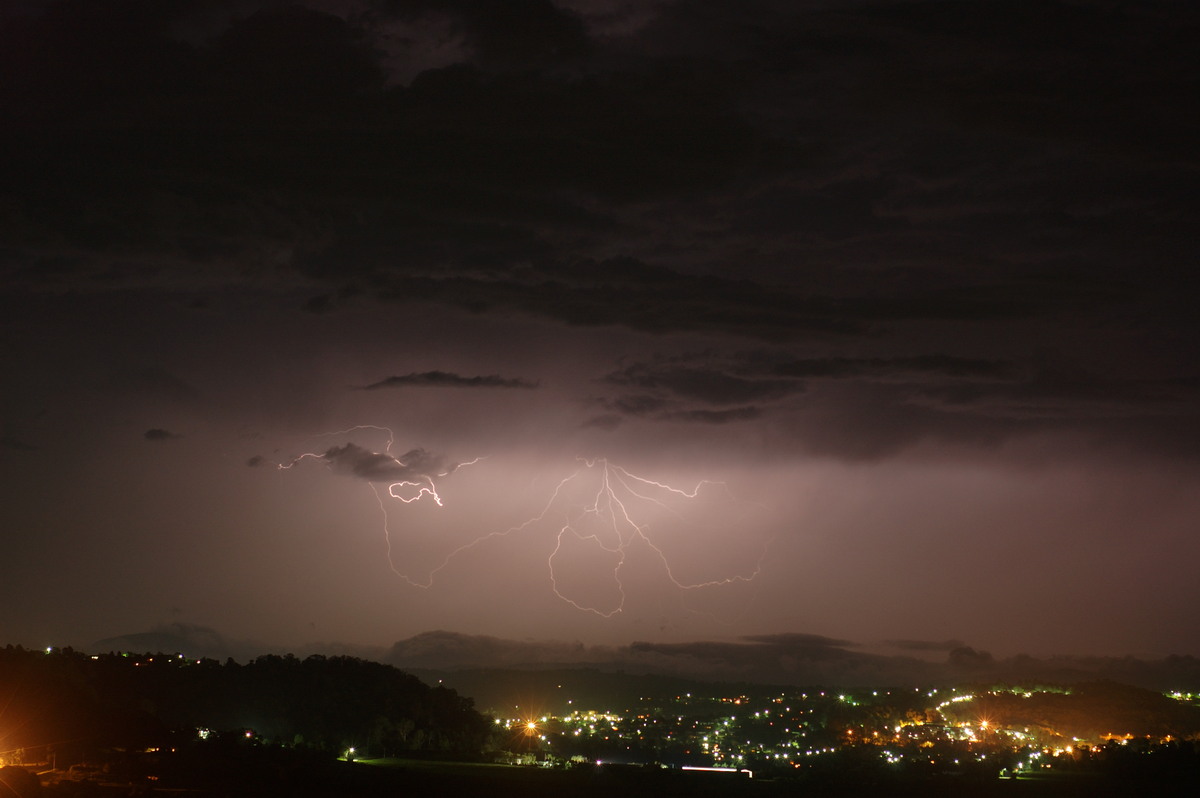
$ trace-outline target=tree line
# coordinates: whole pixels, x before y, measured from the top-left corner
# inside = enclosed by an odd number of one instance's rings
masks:
[[[387,665],[345,656],[261,656],[246,663],[188,658],[178,654],[111,653],[90,655],[68,649],[41,652],[10,645],[0,651],[0,758],[9,763],[107,748],[147,748],[187,735],[235,733],[252,740],[338,753],[354,748],[362,757],[434,752],[459,757],[478,755],[487,742],[492,722],[474,709],[472,700],[442,686],[429,687],[414,676]]]

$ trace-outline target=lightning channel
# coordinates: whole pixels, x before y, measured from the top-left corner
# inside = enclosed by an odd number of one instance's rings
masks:
[[[446,506],[438,485],[461,469],[481,463],[485,457],[447,464],[440,458],[418,447],[400,456],[392,453],[396,438],[391,428],[375,425],[361,425],[313,436],[319,438],[346,436],[363,430],[386,435],[386,443],[378,452],[349,443],[297,455],[277,468],[285,471],[311,460],[323,462],[331,471],[367,480],[380,511],[388,565],[394,574],[413,587],[427,589],[460,557],[491,542],[525,534],[549,524],[553,530],[545,561],[550,589],[558,599],[580,611],[611,619],[625,610],[627,595],[625,568],[639,548],[645,550],[674,588],[686,592],[754,581],[762,571],[770,541],[765,542],[755,563],[714,579],[684,579],[668,552],[667,533],[657,528],[651,517],[664,513],[677,522],[688,524],[690,505],[699,501],[702,494],[719,494],[721,501],[737,502],[725,483],[706,479],[687,489],[633,473],[603,457],[577,459],[577,465],[558,481],[539,511],[517,524],[488,532],[450,549],[421,575],[396,565],[392,515],[402,507],[427,500],[440,508]],[[599,572],[608,585],[609,600],[585,599],[563,574],[571,557],[579,558],[578,551],[591,552],[590,558],[609,561]]]

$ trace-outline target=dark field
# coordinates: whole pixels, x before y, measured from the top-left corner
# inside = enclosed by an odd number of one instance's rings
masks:
[[[872,783],[860,782],[816,783],[812,781],[751,779],[733,774],[717,774],[615,766],[554,770],[530,767],[393,760],[375,760],[354,765],[353,786],[370,794],[384,794],[392,790],[409,795],[517,796],[591,796],[611,798],[639,798],[643,796],[864,796],[980,796],[988,798],[1066,798],[1144,796],[1195,796],[1196,783],[1121,781],[1086,775],[1059,775],[1047,777],[974,781],[951,778],[902,783]]]
[[[497,796],[597,798],[634,798],[668,796],[806,796],[836,798],[976,797],[985,798],[1190,798],[1197,793],[1195,780],[1124,780],[1084,774],[1053,774],[1048,776],[982,780],[950,776],[927,779],[889,780],[857,778],[851,773],[822,778],[752,779],[736,773],[706,773],[633,766],[582,766],[566,769],[401,759],[299,764],[263,760],[235,762],[218,757],[191,761],[188,767],[156,780],[125,781],[96,771],[81,778],[70,772],[44,773],[40,789],[33,769],[4,768],[0,775],[0,793],[18,798],[65,798],[166,795],[194,798],[236,798],[242,796],[288,796],[320,798],[364,798],[410,796]]]

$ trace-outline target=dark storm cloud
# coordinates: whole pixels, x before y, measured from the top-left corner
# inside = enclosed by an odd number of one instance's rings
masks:
[[[143,438],[147,441],[154,442],[158,442],[176,439],[182,436],[161,428],[151,428],[144,431]]]
[[[291,125],[348,111],[350,121],[404,121],[388,134],[391,147],[356,132],[351,153],[301,138],[277,153],[251,139],[259,177],[281,180],[270,160],[290,157],[301,185],[344,180],[347,168],[375,198],[389,175],[404,174],[410,186],[455,190],[427,179],[451,169],[464,203],[521,197],[499,187],[554,176],[558,186],[628,192],[659,178],[666,189],[711,179],[732,166],[768,190],[794,190],[795,208],[788,221],[822,231],[841,224],[845,241],[862,241],[884,231],[911,242],[917,215],[987,216],[996,203],[989,190],[1007,190],[1006,207],[1022,210],[1040,189],[991,166],[998,151],[1030,172],[1011,128],[1036,136],[1117,137],[1114,146],[1157,152],[1163,136],[1185,141],[1184,110],[1153,98],[1187,83],[1184,30],[1147,13],[1105,13],[1087,6],[1047,3],[1036,26],[1016,34],[1030,10],[996,2],[972,4],[968,21],[960,5],[886,3],[852,10],[759,4],[750,16],[744,7],[694,2],[665,5],[654,24],[623,45],[621,60],[591,41],[575,15],[535,0],[503,5],[448,1],[365,4],[371,13],[336,16],[286,4],[195,3],[175,10],[131,2],[114,4],[60,3],[35,20],[9,19],[11,90],[23,120],[44,113],[124,112],[115,119],[134,126],[156,116],[213,126],[214,111],[254,114]],[[450,18],[467,43],[466,64],[424,73],[411,90],[383,90],[378,45],[387,19]],[[579,72],[557,73],[545,67],[568,56],[583,60]],[[180,36],[206,20],[221,20],[206,37]],[[493,70],[522,61],[522,75],[495,79]],[[795,125],[806,134],[803,148],[781,136]],[[379,161],[376,177],[361,168],[360,154]],[[850,156],[867,167],[846,176]],[[392,219],[411,196],[400,190]],[[1112,114],[1127,105],[1144,113]],[[1055,189],[1070,194],[1076,179]],[[845,136],[848,123],[867,124]],[[456,170],[451,155],[467,158]],[[856,185],[857,199],[841,200]],[[1099,58],[1106,43],[1115,54]],[[219,149],[209,155],[240,155]]]
[[[179,377],[158,366],[144,366],[146,367],[122,368],[115,371],[109,380],[113,387],[145,396],[177,402],[188,402],[196,399],[201,395],[199,390]]]
[[[774,399],[802,391],[803,384],[793,381],[773,379],[751,379],[735,375],[719,368],[689,365],[682,363],[636,363],[608,375],[605,379],[609,384],[651,391],[658,390],[686,399],[712,404],[733,404]]]
[[[644,395],[629,395],[619,397],[610,401],[605,401],[606,406],[625,415],[643,417],[654,416],[668,411],[674,405],[669,401],[659,397]]]
[[[647,362],[634,363],[606,376],[605,382],[665,393],[681,398],[715,404],[755,400],[759,401],[776,400],[805,393],[811,380],[883,382],[924,385],[960,384],[980,385],[1012,383],[1022,376],[1013,361],[937,354],[882,356],[795,357],[782,350],[758,350],[722,356],[712,353],[657,358]]]
[[[757,419],[762,415],[762,410],[752,405],[719,410],[701,409],[670,411],[663,413],[660,418],[671,421],[694,422],[710,424],[720,424]]]
[[[747,377],[736,374],[727,362],[710,355],[685,355],[671,358],[661,358],[645,363],[634,363],[603,378],[607,384],[637,391],[601,401],[604,406],[622,415],[674,422],[720,424],[758,419],[764,410],[757,404],[804,392],[803,382],[772,377]]]
[[[995,665],[995,659],[990,652],[979,651],[969,646],[961,646],[951,650],[948,655],[947,660],[950,667],[955,670],[969,672],[977,672]]]
[[[993,378],[1008,375],[1012,370],[1012,363],[1005,361],[977,358],[968,358],[945,355],[924,355],[920,356],[886,358],[878,357],[844,357],[804,358],[779,362],[770,367],[771,372],[783,376],[804,378],[886,377],[896,375],[920,374],[958,378],[973,377]]]
[[[777,434],[785,434],[810,453],[855,460],[887,457],[923,441],[954,442],[990,446],[1021,430],[1014,419],[973,412],[972,408],[951,409],[930,398],[942,394],[960,392],[981,397],[1006,393],[1024,377],[1014,363],[1007,360],[953,356],[941,354],[893,356],[792,357],[776,352],[751,352],[730,361],[729,367],[741,374],[760,378],[787,377],[806,387],[805,393],[779,407],[788,413],[776,426]],[[1038,428],[1030,423],[1025,431]]]
[[[266,461],[264,457],[260,455],[254,455],[246,460],[246,465],[252,468],[259,467],[266,464]]]
[[[966,646],[961,640],[954,639],[942,641],[935,641],[898,639],[884,641],[887,646],[903,650],[918,652],[934,652],[949,651]]]
[[[501,6],[470,0],[366,0],[355,4],[285,2],[97,3],[63,0],[0,16],[0,143],[17,156],[0,164],[0,269],[24,290],[117,291],[126,286],[303,285],[309,311],[337,317],[344,295],[439,304],[498,317],[519,313],[563,323],[796,346],[766,369],[729,363],[634,364],[610,375],[609,383],[629,394],[605,399],[609,428],[622,417],[704,423],[778,417],[781,407],[812,415],[784,428],[814,450],[848,457],[880,456],[929,439],[993,443],[1016,431],[1079,423],[1161,447],[1170,427],[1193,429],[1198,336],[1185,285],[1199,253],[1189,222],[1195,215],[1195,49],[1200,13],[1183,5],[1062,2],[725,3],[696,0],[632,7],[524,0]],[[1103,379],[1064,380],[1034,361],[1037,348],[1056,350],[1063,362],[1084,357]],[[1080,343],[1099,331],[1129,343],[1110,352]],[[840,387],[813,397],[821,382]]]
[[[758,419],[771,409],[794,410],[807,407],[811,416],[826,414],[821,424],[790,429],[787,421],[777,421],[776,433],[789,432],[817,452],[852,457],[875,457],[894,452],[928,436],[957,437],[971,421],[947,421],[931,397],[942,391],[975,391],[980,397],[1011,390],[1013,364],[998,360],[940,355],[798,358],[776,351],[759,351],[724,357],[711,353],[665,357],[634,363],[607,375],[603,382],[632,392],[599,401],[607,409],[624,416],[668,421],[717,424]],[[989,433],[999,436],[1003,433],[994,428],[973,430],[970,434],[977,440]],[[836,388],[812,393],[810,385],[824,381]],[[857,416],[861,412],[871,420],[865,422]]]
[[[1162,379],[1130,379],[1094,374],[1069,364],[1061,364],[1055,369],[1042,364],[1038,369],[1019,378],[992,383],[962,383],[924,386],[920,396],[948,413],[957,410],[981,415],[1020,418],[1101,418],[1144,415],[1187,417],[1200,397],[1200,378],[1191,376]]]
[[[891,357],[845,357],[793,358],[779,352],[763,351],[725,357],[709,354],[676,356],[631,364],[604,377],[605,383],[637,391],[601,401],[605,407],[625,416],[687,422],[720,423],[757,419],[769,408],[811,407],[810,412],[831,414],[817,428],[794,431],[818,452],[871,457],[893,452],[927,436],[957,437],[970,422],[945,421],[942,414],[954,411],[938,406],[932,397],[947,394],[996,398],[1014,389],[1020,378],[1009,361],[935,354]],[[821,380],[843,386],[836,389],[840,398],[831,401],[829,391],[810,396],[810,384]],[[982,427],[970,433],[977,440],[989,433]],[[871,419],[867,424],[857,415],[860,411]],[[786,431],[789,424],[779,423],[776,431]],[[1004,433],[993,426],[990,433],[999,436]],[[844,414],[845,422],[834,421]]]
[[[622,424],[624,420],[622,416],[614,413],[595,416],[590,418],[581,423],[581,428],[591,428],[600,429],[608,431],[614,430]]]
[[[866,330],[864,322],[846,314],[836,301],[821,297],[810,297],[784,286],[767,286],[716,275],[690,275],[632,258],[569,261],[547,258],[541,247],[511,251],[512,260],[535,259],[535,265],[502,263],[508,245],[483,239],[486,262],[478,264],[469,256],[470,265],[486,266],[450,276],[408,273],[398,268],[371,274],[380,296],[396,300],[422,299],[455,305],[475,312],[516,310],[581,326],[620,325],[655,333],[696,330],[770,339],[839,335]],[[467,231],[468,246],[478,232]]]
[[[740,639],[750,643],[783,648],[797,647],[802,648],[839,648],[854,647],[856,644],[848,640],[806,633],[780,633],[782,634],[750,635],[744,636]]]
[[[537,387],[537,383],[519,378],[507,378],[496,375],[473,376],[468,377],[449,372],[436,370],[418,373],[414,372],[401,376],[393,376],[363,387],[364,391],[387,388],[418,387],[490,388],[532,389]]]
[[[348,443],[342,446],[329,448],[321,457],[336,473],[351,475],[372,482],[394,482],[415,479],[427,479],[443,471],[444,459],[419,448],[412,450],[399,457],[362,448],[352,443]]]
[[[325,114],[344,107],[351,94],[364,88],[382,85],[383,76],[359,33],[339,18],[292,3],[272,2],[237,4],[224,2],[157,4],[128,0],[99,4],[68,0],[49,4],[44,14],[6,20],[3,32],[6,56],[3,66],[20,77],[8,84],[9,110],[20,123],[53,120],[93,123],[107,118],[121,127],[153,120],[169,125],[219,110],[245,119],[289,107],[299,117]],[[194,30],[211,23],[216,26],[202,42],[189,41]]]
[[[318,314],[328,312],[334,308],[334,300],[331,294],[322,294],[310,298],[304,305],[304,309],[309,312]]]
[[[609,400],[600,400],[606,408],[616,411],[619,415],[603,415],[590,420],[584,425],[608,429],[612,429],[619,425],[623,416],[679,422],[718,424],[756,419],[763,413],[756,406],[742,406],[718,409],[704,408],[688,408],[681,402],[649,395],[628,395]]]
[[[0,447],[23,452],[36,451],[37,447],[18,437],[10,434],[5,434],[0,437]]]
[[[443,17],[452,22],[451,29],[460,36],[475,60],[492,67],[509,68],[526,68],[551,65],[587,54],[591,46],[581,19],[547,0],[513,0],[500,4],[477,0],[387,0],[382,4],[389,16],[404,20],[418,20]]]
[[[726,421],[752,419],[771,413],[774,434],[814,454],[851,459],[875,459],[895,454],[921,442],[953,443],[992,447],[1016,435],[1062,430],[1123,445],[1139,439],[1164,451],[1184,452],[1200,431],[1194,413],[1200,384],[1194,377],[1138,378],[1096,374],[1046,349],[1021,359],[932,354],[874,356],[798,357],[779,350],[748,351],[726,356],[711,353],[657,358],[624,367],[604,378],[606,384],[638,390],[599,401],[605,408],[622,416],[677,421]],[[754,404],[733,404],[740,398],[755,399]],[[1167,429],[1172,429],[1177,444],[1169,444]]]

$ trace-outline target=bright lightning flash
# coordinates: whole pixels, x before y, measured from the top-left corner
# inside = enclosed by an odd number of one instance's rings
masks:
[[[634,474],[604,458],[579,459],[577,468],[558,483],[540,512],[519,524],[485,534],[450,550],[423,580],[401,570],[394,563],[387,499],[409,505],[428,497],[437,507],[445,507],[437,482],[485,458],[450,464],[420,448],[400,456],[391,453],[395,435],[386,427],[363,425],[321,436],[344,435],[364,429],[386,433],[388,442],[380,453],[349,443],[319,452],[306,452],[277,467],[288,470],[307,460],[320,460],[335,472],[363,479],[371,485],[383,516],[389,567],[413,587],[430,588],[439,572],[448,567],[455,558],[495,538],[503,538],[546,525],[557,528],[546,562],[554,595],[575,608],[607,618],[623,612],[627,595],[621,571],[636,548],[648,552],[674,587],[684,592],[752,581],[759,575],[769,542],[764,545],[754,564],[735,574],[707,579],[683,579],[669,551],[690,550],[702,544],[686,537],[686,529],[711,506],[702,501],[702,494],[722,502],[738,504],[723,483],[703,480],[689,491]],[[575,596],[563,571],[579,572],[581,565],[604,559],[612,564],[600,570],[612,597],[604,602]]]
[[[383,452],[374,452],[350,443],[321,452],[309,452],[297,456],[287,463],[278,465],[279,469],[290,469],[303,460],[314,459],[323,461],[334,471],[365,479],[374,486],[379,483],[388,483],[387,495],[404,503],[413,503],[428,495],[439,506],[444,506],[434,481],[454,473],[459,468],[477,463],[481,458],[446,466],[441,459],[421,449],[414,449],[398,457],[391,453],[395,437],[389,428],[371,425],[360,425],[349,429],[325,434],[316,437],[340,435],[366,429],[387,432],[388,442]]]

